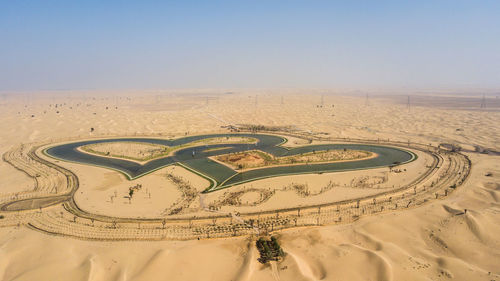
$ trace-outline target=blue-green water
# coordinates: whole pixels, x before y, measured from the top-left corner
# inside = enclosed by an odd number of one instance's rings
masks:
[[[84,141],[65,144],[52,147],[45,151],[48,155],[62,160],[104,167],[122,172],[130,179],[134,179],[166,166],[174,164],[180,164],[203,176],[213,180],[210,190],[212,190],[262,178],[294,174],[309,173],[330,172],[374,168],[388,166],[398,163],[407,163],[416,157],[410,152],[397,148],[375,145],[353,144],[333,144],[311,145],[289,149],[279,146],[287,140],[276,135],[254,134],[212,134],[208,135],[192,136],[173,140],[146,138],[122,138]],[[278,157],[294,155],[316,151],[333,150],[346,149],[369,151],[377,154],[377,157],[363,160],[341,162],[272,167],[256,169],[240,173],[226,166],[211,160],[207,157],[252,150],[260,150]],[[180,149],[176,151],[170,156],[152,160],[142,165],[132,161],[87,154],[76,149],[79,147],[90,144],[110,142],[140,142],[157,144],[169,146],[181,146],[195,141],[217,137],[249,137],[257,139],[257,144],[224,144],[202,145]],[[224,148],[219,150],[205,151],[213,148]]]

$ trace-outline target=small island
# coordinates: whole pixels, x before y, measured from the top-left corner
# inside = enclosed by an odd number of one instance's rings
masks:
[[[280,165],[289,165],[311,163],[321,163],[341,161],[348,161],[365,159],[377,156],[373,152],[357,150],[343,149],[337,150],[330,150],[316,151],[300,154],[282,157],[278,157],[256,150],[237,153],[220,155],[215,157],[215,160],[223,163],[234,169],[249,169]]]

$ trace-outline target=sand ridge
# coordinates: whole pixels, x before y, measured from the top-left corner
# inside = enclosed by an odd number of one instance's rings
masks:
[[[175,136],[181,136],[189,132],[202,133],[227,124],[200,113],[200,109],[235,124],[251,119],[257,123],[269,125],[294,125],[305,130],[328,133],[332,136],[355,138],[386,139],[438,144],[442,142],[451,142],[470,147],[477,145],[498,150],[499,128],[499,113],[464,109],[456,110],[422,106],[414,106],[409,113],[405,106],[371,98],[369,106],[358,106],[364,103],[364,97],[325,96],[324,104],[336,104],[333,110],[315,107],[321,96],[287,95],[280,107],[280,96],[259,93],[259,106],[246,106],[248,92],[221,97],[219,104],[213,103],[205,104],[204,92],[199,99],[174,94],[155,104],[155,112],[140,105],[151,104],[147,97],[127,92],[130,100],[117,96],[96,100],[59,97],[32,101],[26,109],[22,100],[10,99],[8,108],[3,105],[1,130],[7,138],[0,138],[2,154],[22,142],[47,141],[58,138],[116,134],[132,136],[136,133],[155,134],[159,131]],[[463,185],[448,196],[417,208],[364,217],[354,223],[279,231],[282,247],[291,253],[277,268],[280,280],[500,280],[498,269],[500,242],[492,233],[499,233],[498,207],[500,172],[498,157],[466,152],[472,163],[471,175]],[[271,268],[257,264],[252,254],[253,248],[247,237],[186,241],[140,242],[92,242],[43,234],[13,223],[11,227],[0,227],[0,276],[5,280],[31,280],[35,279],[66,280],[69,275],[75,280],[275,280]],[[2,171],[0,185],[3,195],[18,192],[17,185],[27,191],[28,184],[33,187],[31,178],[2,161],[0,167]],[[100,176],[102,168],[80,168],[81,172]],[[131,110],[144,121],[138,122],[129,119]],[[89,185],[101,188],[109,184],[95,184],[86,176]],[[314,179],[303,177],[302,183],[309,182],[312,190]],[[64,105],[55,110],[53,106],[55,100]],[[328,175],[321,175],[323,182],[329,182]],[[89,133],[90,127],[95,127],[95,132]],[[183,105],[173,108],[172,103]]]

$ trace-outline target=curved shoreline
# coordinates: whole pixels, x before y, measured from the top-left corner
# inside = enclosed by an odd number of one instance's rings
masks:
[[[97,166],[114,170],[121,172],[130,180],[136,179],[164,167],[175,164],[184,166],[208,179],[213,183],[204,192],[208,192],[242,183],[264,178],[287,175],[314,173],[321,173],[376,168],[407,163],[416,159],[414,153],[398,148],[378,145],[358,144],[326,144],[310,145],[292,148],[285,148],[280,145],[287,142],[285,138],[274,135],[260,134],[215,134],[196,136],[196,141],[217,137],[249,137],[259,140],[254,144],[233,144],[235,143],[191,146],[174,151],[171,155],[146,162],[144,164],[129,160],[95,155],[80,151],[80,147],[91,144],[111,142],[138,142],[167,145],[183,145],[193,141],[190,137],[173,140],[168,140],[144,138],[140,139],[118,138],[99,140],[82,141],[58,145],[44,149],[44,153],[50,157],[65,161]],[[257,150],[270,154],[276,157],[292,156],[313,151],[336,150],[340,149],[359,150],[371,152],[374,157],[341,161],[332,161],[276,165],[265,167],[260,167],[239,171],[212,159],[212,157],[225,154]]]
[[[370,156],[365,157],[361,158],[352,159],[340,160],[331,160],[311,162],[302,162],[290,164],[279,164],[269,165],[259,166],[248,168],[242,169],[238,169],[234,166],[228,163],[223,162],[212,157],[210,159],[228,167],[235,170],[239,170],[241,172],[245,172],[258,169],[265,168],[279,167],[290,166],[295,166],[307,164],[311,165],[316,164],[338,163],[342,162],[346,162],[359,161],[366,160],[378,157],[378,154],[371,152],[370,151]]]
[[[133,141],[130,137],[126,137],[127,141],[121,141],[122,138],[110,138],[98,139],[102,141],[94,143],[93,144],[104,143],[122,143],[126,142],[140,144],[156,145],[163,146],[169,149],[166,153],[162,153],[152,157],[142,160],[133,157],[116,155],[106,155],[105,153],[96,151],[90,148],[84,148],[92,144],[90,144],[77,147],[80,152],[92,155],[109,158],[116,159],[122,159],[134,162],[143,165],[149,162],[170,156],[172,156],[176,152],[180,150],[198,146],[207,145],[221,145],[217,143],[211,144],[203,144],[203,141],[220,138],[218,137],[212,137],[205,139],[200,139],[180,145],[176,147],[171,147],[164,144],[160,144],[156,143],[140,141],[138,140],[157,140],[172,141],[172,139],[154,138],[137,137],[137,141]],[[254,144],[258,140],[254,138],[248,137],[248,141],[234,141],[222,142],[225,144]],[[200,137],[204,135],[196,135]],[[94,141],[94,139],[88,141]]]
[[[460,153],[442,151],[429,145],[376,141],[379,146],[387,145],[389,147],[395,146],[405,151],[404,147],[434,156],[433,164],[415,179],[400,188],[377,194],[364,196],[358,198],[304,206],[296,206],[266,211],[247,212],[239,214],[237,222],[233,222],[233,216],[226,213],[209,213],[205,216],[166,218],[140,218],[116,217],[96,214],[83,210],[78,206],[73,197],[79,186],[78,178],[73,172],[36,155],[45,145],[33,147],[27,155],[31,159],[54,168],[67,177],[68,190],[57,195],[67,195],[68,200],[59,205],[41,206],[40,211],[28,207],[27,200],[13,200],[0,205],[13,207],[12,202],[21,202],[19,210],[5,212],[5,219],[0,221],[1,225],[9,226],[13,223],[22,224],[47,234],[70,237],[87,240],[109,241],[126,240],[186,240],[200,238],[217,238],[246,235],[262,230],[270,232],[293,227],[314,226],[328,224],[342,224],[354,222],[363,216],[408,209],[447,196],[467,180],[471,169],[471,163],[468,157]],[[249,220],[258,222],[257,227],[248,224]],[[412,153],[411,161],[417,156]],[[33,200],[42,197],[34,195]],[[374,143],[365,139],[364,143]]]

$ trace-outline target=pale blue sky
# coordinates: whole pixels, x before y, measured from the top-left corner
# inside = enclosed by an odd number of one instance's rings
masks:
[[[0,0],[0,90],[96,89],[221,88],[401,88],[500,88],[500,1],[382,1],[272,1],[26,1]]]

